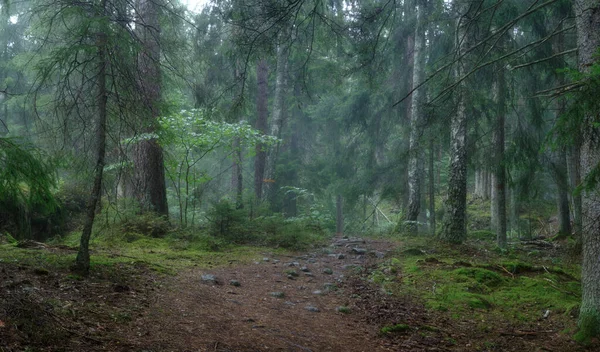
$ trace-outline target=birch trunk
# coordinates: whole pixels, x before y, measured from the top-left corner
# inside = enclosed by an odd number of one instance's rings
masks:
[[[466,85],[464,80],[458,85],[456,96],[457,104],[456,111],[451,120],[451,138],[450,155],[449,174],[447,198],[445,204],[445,213],[440,238],[443,242],[462,243],[466,237],[466,206],[467,184],[467,155],[466,151],[467,139],[466,90]],[[462,15],[457,23],[457,38],[456,49],[459,55],[463,55],[468,46],[468,29],[470,3],[455,1],[455,5],[458,9],[458,13]],[[463,76],[467,72],[464,58],[457,61],[455,73],[457,79]]]

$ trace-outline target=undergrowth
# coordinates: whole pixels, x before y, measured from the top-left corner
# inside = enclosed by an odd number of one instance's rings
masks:
[[[480,237],[488,237],[484,235],[474,239],[461,246],[447,246],[438,244],[429,238],[421,237],[404,238],[403,244],[392,256],[371,273],[370,280],[380,286],[390,295],[420,297],[429,310],[443,312],[456,319],[477,319],[481,329],[491,329],[494,320],[517,325],[537,323],[545,319],[554,319],[565,323],[567,331],[575,331],[577,323],[576,319],[581,295],[578,266],[541,250],[528,250],[514,247],[507,252],[496,251],[493,241],[482,242]]]

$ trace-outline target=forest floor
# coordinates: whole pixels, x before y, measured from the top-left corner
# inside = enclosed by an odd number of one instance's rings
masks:
[[[583,347],[571,339],[574,319],[565,314],[547,316],[521,322],[486,313],[487,308],[474,306],[467,314],[454,314],[450,311],[427,308],[421,297],[408,294],[390,294],[372,274],[380,270],[388,275],[384,281],[400,281],[411,275],[385,265],[393,257],[401,256],[406,250],[401,242],[379,239],[335,238],[330,246],[305,253],[287,253],[265,250],[250,263],[237,263],[234,259],[213,268],[192,265],[178,270],[175,275],[166,275],[142,263],[117,263],[104,267],[97,266],[89,279],[83,279],[69,274],[68,270],[46,270],[34,262],[24,263],[0,257],[0,351],[241,351],[549,351],[598,351],[598,342]],[[63,256],[72,254],[73,248],[42,246],[27,250],[51,252]],[[444,262],[429,256],[418,265],[440,266]],[[506,272],[507,280],[515,274]]]

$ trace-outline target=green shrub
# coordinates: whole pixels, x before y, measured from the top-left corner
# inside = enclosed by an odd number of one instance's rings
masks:
[[[251,242],[253,240],[252,235],[251,223],[245,210],[241,209],[236,209],[235,204],[227,200],[223,200],[216,203],[207,211],[208,229],[208,233],[212,236],[234,243],[238,243],[238,244]]]
[[[127,234],[137,234],[154,237],[164,237],[169,231],[171,227],[167,218],[163,216],[160,216],[154,213],[149,212],[128,218],[121,222],[120,227],[123,232]]]

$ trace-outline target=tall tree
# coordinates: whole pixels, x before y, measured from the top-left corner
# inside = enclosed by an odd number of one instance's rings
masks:
[[[423,89],[418,89],[412,92],[410,100],[410,123],[409,146],[408,187],[408,203],[406,221],[407,219],[409,233],[416,234],[418,230],[417,220],[420,212],[421,196],[421,180],[423,175],[419,172],[424,162],[420,142],[422,131],[423,118],[422,117],[423,111],[421,98]],[[413,60],[413,68],[412,79],[413,85],[419,84],[422,80],[425,58],[425,46],[424,15],[425,10],[424,7],[425,1],[417,1],[415,9],[416,19],[416,23],[414,35]]]
[[[87,204],[86,215],[78,252],[75,263],[75,270],[80,273],[86,275],[89,271],[90,265],[89,242],[96,213],[97,206],[101,197],[103,174],[105,164],[106,146],[107,112],[107,108],[108,94],[106,86],[107,70],[107,28],[102,18],[99,22],[104,25],[100,28],[96,34],[96,52],[97,71],[96,103],[97,113],[95,130],[96,128],[96,164],[94,170],[94,178],[92,190]],[[106,0],[102,0],[97,16],[101,17],[105,15],[106,7]]]
[[[581,171],[589,185],[588,189],[583,193],[582,200],[583,225],[582,240],[583,261],[582,266],[582,300],[579,318],[580,338],[585,339],[600,334],[600,193],[598,187],[598,173],[600,165],[600,130],[598,126],[598,111],[587,111],[585,114],[582,129],[581,162]],[[579,69],[583,74],[589,74],[593,67],[598,67],[598,59],[597,55],[600,48],[600,0],[575,0],[573,3],[577,29],[577,41],[579,57],[578,61]]]
[[[287,89],[288,53],[288,45],[285,41],[287,38],[287,31],[281,31],[276,48],[276,57],[277,65],[275,74],[276,76],[274,98],[271,123],[270,134],[279,139],[281,138],[282,129],[287,115],[286,97],[287,93]],[[276,172],[280,149],[280,144],[279,142],[269,150],[267,157],[265,174],[269,182],[265,184],[265,196],[274,206],[275,196],[275,190],[277,182],[277,177]]]
[[[163,151],[157,140],[157,120],[160,115],[161,83],[160,64],[161,53],[160,36],[161,30],[159,18],[160,1],[150,0],[140,0],[138,4],[137,13],[136,31],[142,48],[138,56],[138,83],[142,101],[142,108],[140,113],[141,127],[141,133],[138,140],[133,149],[133,157],[135,185],[134,192],[143,210],[155,212],[160,215],[168,216],[168,209],[165,178]]]
[[[448,192],[445,204],[445,212],[440,239],[447,242],[460,243],[466,238],[466,206],[467,184],[467,113],[466,109],[467,91],[466,81],[462,80],[457,87],[456,98],[456,110],[451,119],[451,137]],[[456,0],[454,4],[455,10],[459,15],[457,26],[456,45],[456,54],[459,58],[456,64],[455,77],[461,80],[468,71],[467,62],[464,58],[469,44],[469,30],[473,23],[473,16],[482,1],[466,2]]]
[[[493,223],[496,232],[497,244],[500,248],[505,248],[507,240],[506,232],[507,228],[506,205],[506,172],[504,156],[505,152],[505,126],[506,104],[506,82],[503,65],[498,65],[496,75],[496,79],[494,92],[496,100],[496,115],[493,130],[492,143],[494,151],[493,156],[494,161],[493,165],[492,182],[492,197],[491,201],[494,206],[492,208],[494,212],[491,217],[496,220]]]
[[[267,106],[268,98],[268,68],[266,60],[262,59],[257,62],[257,99],[256,103],[257,109],[257,114],[255,128],[263,134],[266,134],[267,130],[267,124],[268,110]],[[266,153],[265,146],[261,144],[257,144],[256,149],[256,155],[254,163],[254,184],[255,200],[257,203],[261,201],[263,197],[263,185],[265,181],[270,181],[265,179]]]

